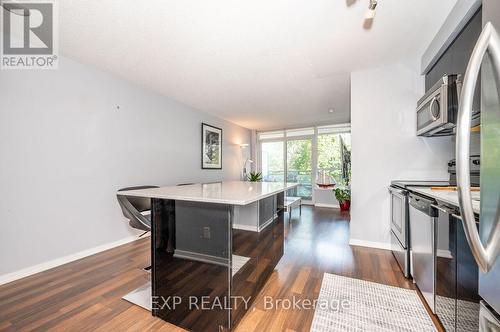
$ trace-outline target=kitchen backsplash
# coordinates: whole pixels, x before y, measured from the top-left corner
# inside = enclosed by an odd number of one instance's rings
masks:
[[[481,154],[480,137],[481,137],[480,133],[473,133],[471,134],[470,147],[470,154],[473,155],[479,155]]]
[[[481,137],[480,133],[471,133],[470,146],[470,155],[480,155],[481,153],[481,146],[480,141],[481,143]],[[456,141],[455,136],[452,136],[453,143],[455,146]]]

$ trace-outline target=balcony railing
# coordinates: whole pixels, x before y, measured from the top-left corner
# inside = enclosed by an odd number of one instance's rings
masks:
[[[288,170],[287,178],[287,182],[299,183],[299,186],[295,188],[290,190],[288,194],[290,196],[295,196],[303,198],[305,200],[312,200],[312,171],[308,171]],[[263,181],[270,182],[284,182],[285,176],[285,171],[270,171],[263,175]]]

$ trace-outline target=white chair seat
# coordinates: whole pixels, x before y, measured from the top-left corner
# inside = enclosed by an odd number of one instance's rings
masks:
[[[284,203],[285,211],[289,213],[289,220],[291,219],[291,215],[293,207],[299,206],[300,214],[301,216],[301,211],[302,199],[299,197],[287,196]]]

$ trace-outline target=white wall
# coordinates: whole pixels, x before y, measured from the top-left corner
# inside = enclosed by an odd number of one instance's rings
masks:
[[[315,188],[314,191],[314,198],[315,206],[322,207],[340,208],[340,207],[339,203],[335,197],[335,192],[334,194],[333,189],[321,189]]]
[[[390,206],[388,187],[392,179],[448,180],[447,163],[452,157],[454,149],[451,138],[416,138],[416,103],[424,92],[424,80],[418,73],[418,66],[411,67],[403,64],[395,64],[378,68],[354,72],[351,77],[351,119],[352,141],[352,194],[351,217],[351,243],[364,244],[371,246],[387,247],[390,241],[389,233],[390,229],[389,213]]]
[[[172,185],[179,183],[239,179],[243,160],[239,143],[250,143],[250,131],[181,104],[137,86],[115,78],[108,74],[63,58],[57,71],[0,71],[0,276],[28,267],[128,237],[136,233],[130,230],[123,218],[115,196],[116,190],[122,187],[147,184]],[[223,170],[201,170],[200,144],[202,121],[223,128]]]

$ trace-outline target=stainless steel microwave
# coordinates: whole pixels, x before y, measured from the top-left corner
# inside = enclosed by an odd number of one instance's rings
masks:
[[[426,93],[418,102],[417,107],[417,135],[430,137],[435,136],[445,136],[454,135],[456,127],[460,92],[462,84],[461,75],[445,75],[435,84]],[[479,109],[473,114],[471,126],[478,125],[480,116]]]

